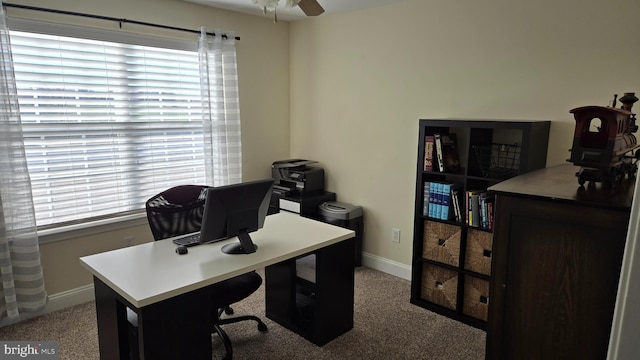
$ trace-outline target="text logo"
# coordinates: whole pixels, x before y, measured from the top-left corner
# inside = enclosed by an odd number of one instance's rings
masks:
[[[0,342],[0,359],[4,360],[23,359],[36,359],[59,360],[59,343],[55,341],[7,341],[5,342]]]

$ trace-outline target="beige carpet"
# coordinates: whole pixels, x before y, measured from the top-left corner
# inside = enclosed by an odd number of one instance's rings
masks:
[[[484,360],[485,332],[438,315],[409,303],[410,282],[366,267],[358,267],[355,273],[355,303],[354,328],[322,347],[318,347],[266,318],[264,306],[264,286],[248,299],[234,305],[235,314],[252,313],[262,317],[269,328],[267,333],[258,332],[254,322],[246,322],[224,326],[234,345],[234,359],[385,359]],[[60,359],[99,359],[94,302],[89,302],[32,319],[0,329],[0,341],[20,340],[39,341],[58,341],[60,345]],[[214,359],[221,358],[223,350],[222,344],[213,335]]]

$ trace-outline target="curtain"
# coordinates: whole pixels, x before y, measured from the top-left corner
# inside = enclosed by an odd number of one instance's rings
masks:
[[[10,45],[9,36],[4,9],[0,0],[0,281],[0,326],[15,322],[40,313],[44,308],[48,299],[44,284],[35,221],[35,214],[24,146],[22,129]]]
[[[218,186],[242,182],[241,132],[240,125],[239,97],[235,42],[235,34],[229,33],[225,36],[219,34],[215,36],[208,35],[203,26],[199,38],[199,56],[203,113],[205,163],[207,179],[207,184]]]

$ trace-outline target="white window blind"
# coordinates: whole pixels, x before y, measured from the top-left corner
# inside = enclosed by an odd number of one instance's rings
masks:
[[[199,71],[197,52],[13,31],[10,34],[29,171],[31,177],[37,224],[42,226],[114,215],[144,208],[145,200],[168,187],[180,184],[205,184],[205,179]]]

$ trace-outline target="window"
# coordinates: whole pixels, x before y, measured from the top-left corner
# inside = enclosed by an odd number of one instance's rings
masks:
[[[28,166],[32,184],[37,223],[39,227],[120,214],[144,208],[145,201],[154,194],[177,184],[205,184],[205,173],[199,71],[197,49],[189,51],[98,40],[10,31]]]

